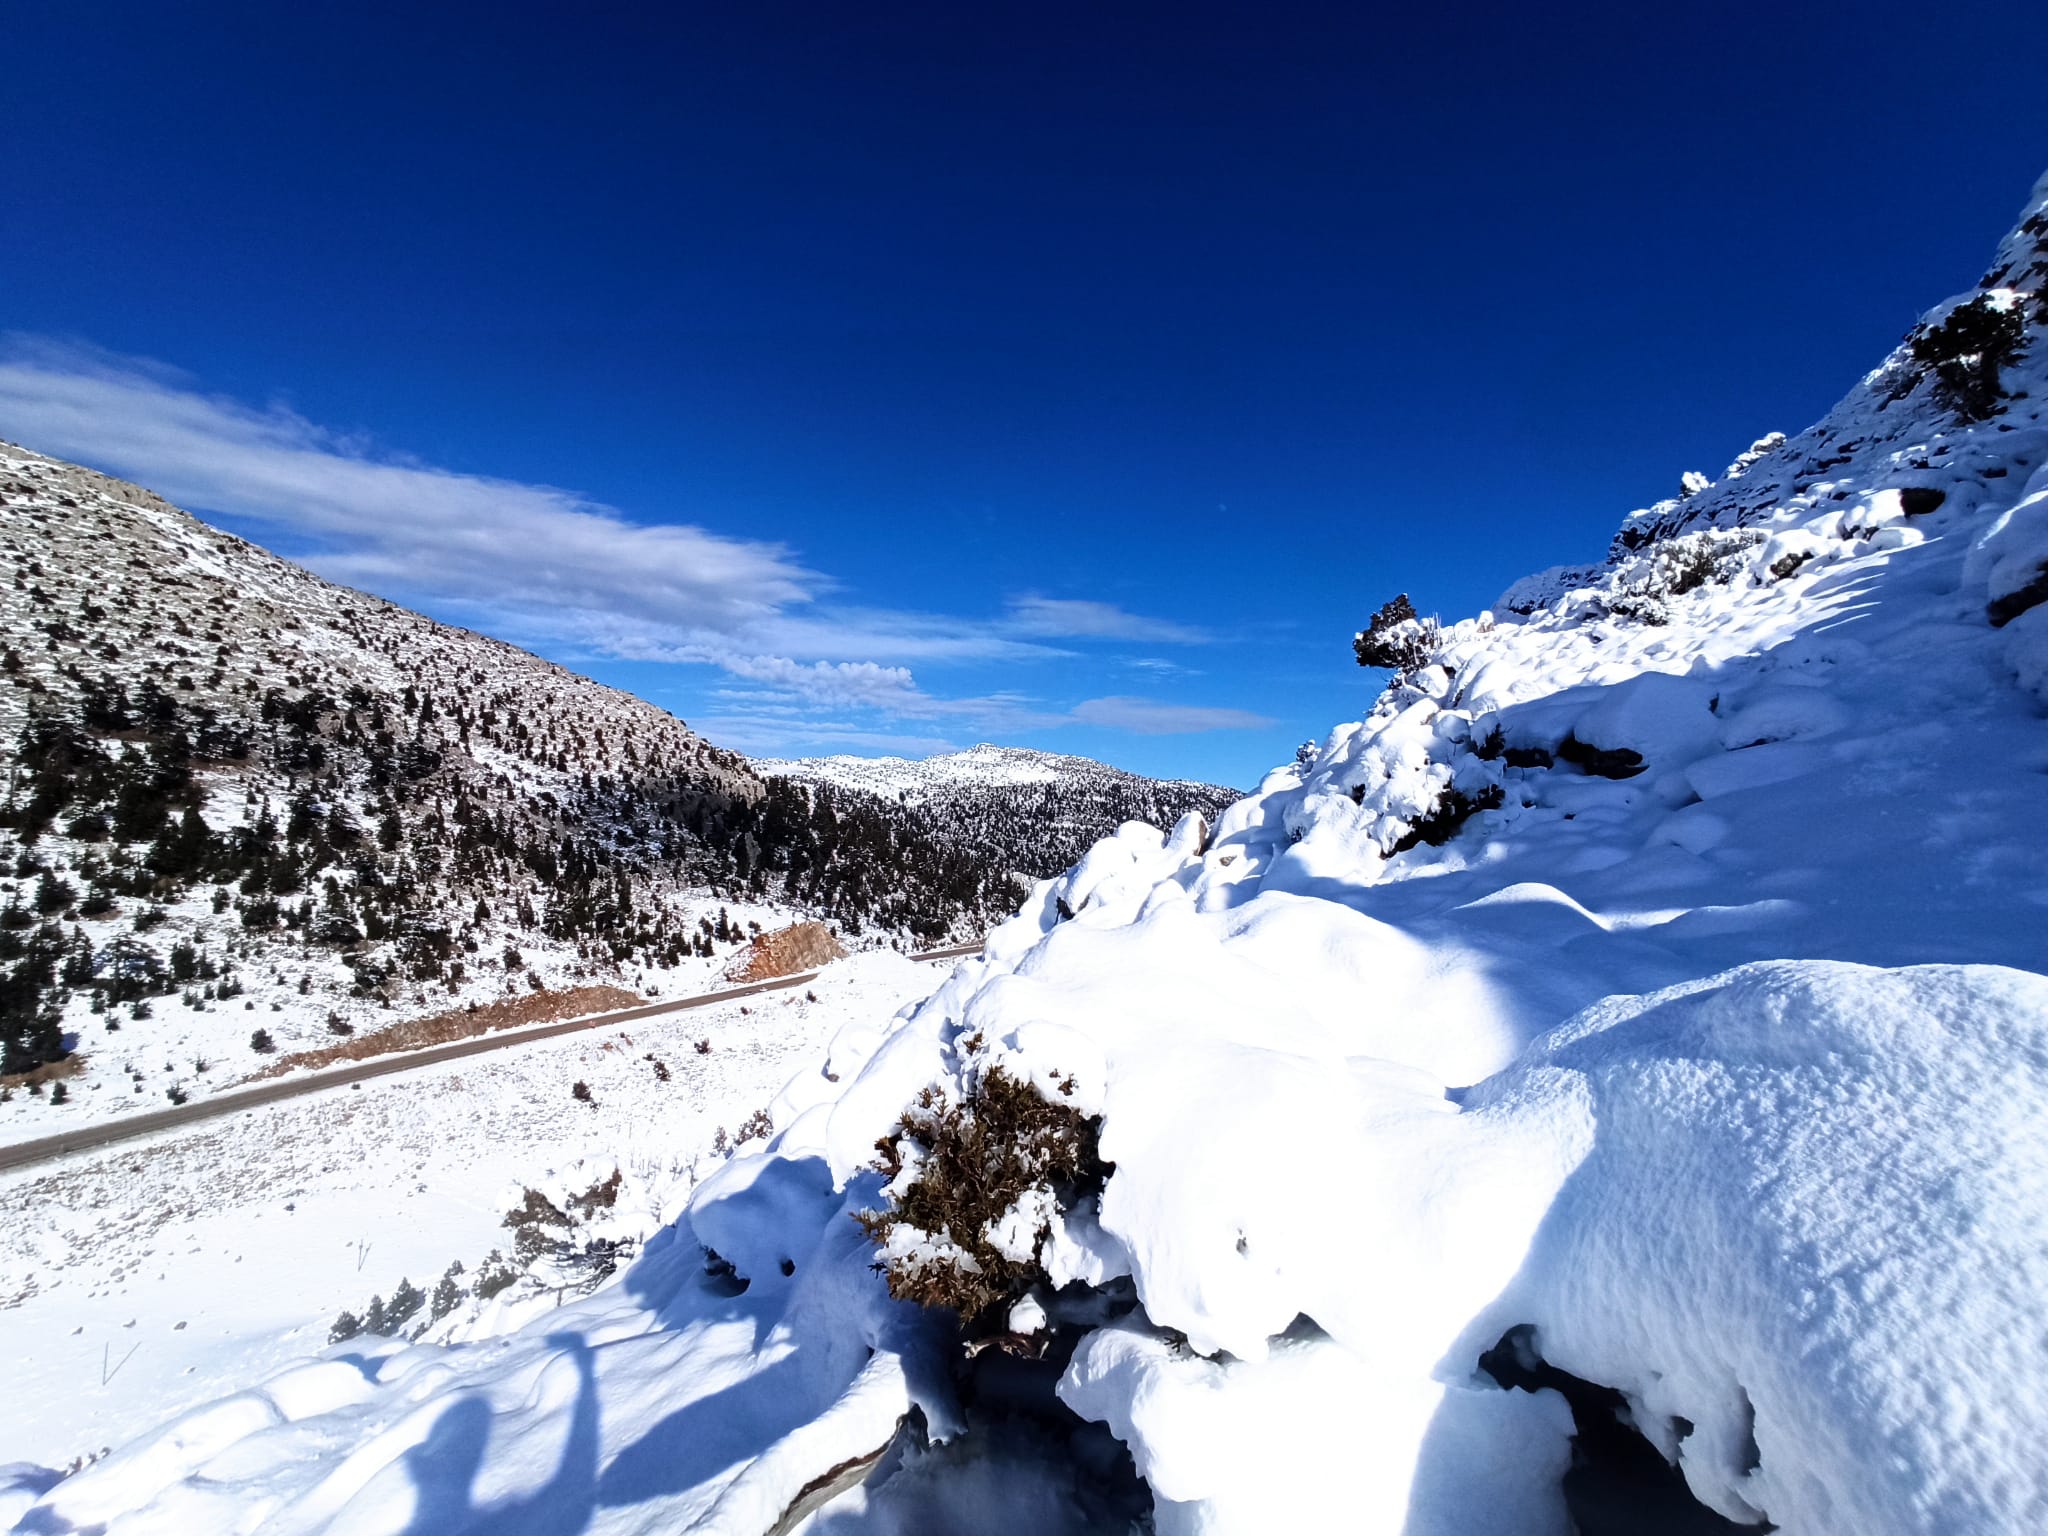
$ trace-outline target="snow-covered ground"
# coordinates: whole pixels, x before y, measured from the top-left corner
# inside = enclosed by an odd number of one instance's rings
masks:
[[[95,1013],[89,994],[76,995],[66,1002],[63,1025],[77,1047],[65,1070],[66,1098],[59,1104],[47,1093],[13,1088],[0,1108],[0,1145],[37,1140],[98,1120],[157,1110],[242,1086],[287,1054],[337,1046],[344,1040],[329,1029],[330,1016],[342,1019],[363,1037],[398,1022],[531,995],[527,986],[486,971],[456,989],[416,987],[400,1007],[342,996],[349,975],[343,956],[302,945],[288,956],[280,945],[264,961],[236,972],[240,994],[225,1000],[202,999],[198,989],[148,1000],[138,1017],[129,1007]],[[559,991],[600,984],[629,990],[650,1002],[691,997],[729,985],[727,973],[749,948],[742,936],[707,958],[687,957],[674,966],[629,966],[583,971],[572,950],[534,950],[523,971]],[[233,920],[214,914],[205,889],[161,906],[166,916],[152,934],[164,947],[183,942],[218,957],[241,937]],[[667,904],[689,925],[725,912],[735,932],[752,923],[773,932],[801,915],[763,902],[721,901],[699,893],[673,895]],[[250,1044],[258,1029],[268,1036],[273,1054],[259,1054]],[[308,976],[316,980],[310,996],[300,990]],[[54,837],[45,843],[62,850],[68,844]]]
[[[642,1237],[676,1214],[693,1183],[723,1161],[712,1149],[719,1128],[734,1134],[850,1020],[885,1016],[942,980],[946,969],[872,953],[833,964],[808,988],[532,1044],[270,1106],[193,1128],[0,1176],[0,1355],[10,1387],[0,1398],[0,1458],[63,1466],[325,1347],[331,1321],[408,1280],[427,1290],[457,1260],[472,1274],[488,1252],[513,1248],[502,1218],[523,1186],[549,1187],[580,1173],[586,1186],[615,1166],[625,1171]],[[586,1082],[592,1102],[571,1097],[573,1082]],[[466,1300],[458,1324],[479,1309]],[[647,1056],[669,1068],[662,1081]]]
[[[1415,639],[1414,661],[1374,707],[1209,824],[1127,825],[1033,898],[920,1004],[851,1018],[776,1096],[768,1145],[718,1164],[620,1281],[505,1333],[338,1348],[216,1398],[58,1482],[48,1459],[0,1477],[18,1532],[714,1532],[1259,1533],[1335,1529],[1416,1536],[1616,1530],[1777,1528],[1791,1536],[2023,1536],[2048,1524],[2048,718],[2048,178],[1979,292],[1931,311],[1918,340],[2027,317],[1994,410],[1967,420],[1952,375],[1903,346],[1820,423],[1628,523],[1613,560],[1521,582],[1497,611]],[[968,1325],[889,1293],[993,1298]]]

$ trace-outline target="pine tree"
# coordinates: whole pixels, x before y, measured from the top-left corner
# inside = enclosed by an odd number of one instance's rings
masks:
[[[402,1279],[385,1309],[382,1332],[394,1333],[420,1311],[426,1299],[420,1290],[407,1279]]]
[[[464,1266],[457,1260],[438,1282],[431,1299],[429,1311],[430,1321],[437,1321],[449,1314],[459,1305],[463,1292],[456,1279]]]

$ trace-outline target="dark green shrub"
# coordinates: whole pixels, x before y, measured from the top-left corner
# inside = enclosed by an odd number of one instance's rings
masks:
[[[2019,307],[1996,307],[1988,295],[1981,295],[1953,309],[1941,325],[1917,329],[1909,342],[1913,359],[1934,373],[1936,399],[1964,421],[1982,421],[1994,414],[2003,395],[1999,371],[2017,358],[2025,339],[2025,318]]]
[[[1501,785],[1487,785],[1474,796],[1454,787],[1447,788],[1430,812],[1413,822],[1389,851],[1390,855],[1405,852],[1419,845],[1440,846],[1452,839],[1471,817],[1483,811],[1499,808],[1504,802],[1505,796]]]
[[[1418,671],[1436,661],[1441,642],[1437,620],[1419,618],[1407,594],[1402,593],[1382,606],[1374,615],[1367,628],[1354,636],[1354,654],[1360,666],[1386,669],[1403,674]]]
[[[464,1270],[459,1260],[453,1263],[438,1283],[430,1300],[429,1322],[437,1322],[454,1310],[460,1302],[463,1292],[456,1279]]]
[[[508,1263],[498,1250],[493,1249],[481,1263],[474,1291],[479,1301],[488,1301],[510,1287],[518,1277],[518,1271]]]
[[[419,1312],[426,1302],[426,1296],[407,1279],[402,1279],[385,1309],[383,1332],[394,1333]]]

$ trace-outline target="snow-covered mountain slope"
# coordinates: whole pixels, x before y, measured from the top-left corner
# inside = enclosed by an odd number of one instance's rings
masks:
[[[984,743],[965,750],[916,759],[840,755],[807,759],[755,759],[754,766],[762,775],[822,782],[875,794],[918,799],[951,787],[988,788],[1034,785],[1115,783],[1136,786],[1161,784],[1174,788],[1189,788],[1236,796],[1236,792],[1185,781],[1153,781],[1083,757]]]
[[[122,481],[0,444],[0,871],[0,1140],[47,1135],[80,1118],[151,1106],[247,1075],[268,1052],[330,1047],[403,1018],[429,1018],[535,992],[604,986],[675,997],[713,985],[752,922],[776,927],[798,914],[822,916],[869,943],[971,937],[1022,892],[1013,870],[972,847],[922,836],[898,806],[878,798],[767,780],[663,710],[498,642],[329,583]]]
[[[984,852],[996,864],[1039,879],[1069,867],[1104,831],[1131,819],[1166,826],[1191,810],[1212,816],[1240,797],[1240,791],[1192,781],[1148,779],[1083,757],[984,743],[964,751],[921,759],[840,757],[754,761],[763,776],[876,796],[898,805],[925,836]]]
[[[778,1100],[768,1149],[725,1165],[621,1285],[491,1348],[335,1355],[189,1417],[63,1481],[17,1472],[19,1529],[459,1530],[1232,1533],[1337,1529],[1418,1536],[1668,1530],[2012,1536],[2048,1529],[2048,942],[2048,395],[2048,179],[1979,293],[1933,310],[1905,346],[1800,441],[1834,446],[1796,473],[1769,447],[1740,476],[1626,525],[1611,562],[1522,583],[1497,612],[1427,636],[1375,708],[1215,819],[1122,829],[1052,881],[924,1003],[847,1030]]]

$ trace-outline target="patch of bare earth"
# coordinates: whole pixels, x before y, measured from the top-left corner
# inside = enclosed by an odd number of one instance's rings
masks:
[[[25,1072],[0,1075],[0,1088],[20,1088],[35,1084],[49,1083],[76,1077],[84,1071],[84,1058],[76,1052],[55,1062],[42,1064]]]
[[[614,986],[595,985],[534,993],[404,1021],[342,1040],[331,1046],[286,1055],[251,1077],[250,1081],[275,1077],[295,1068],[319,1068],[469,1039],[495,1032],[635,1007],[646,1001],[636,993]]]
[[[818,968],[847,954],[828,928],[818,922],[803,922],[754,938],[741,962],[728,971],[729,979],[742,982],[767,980]]]

